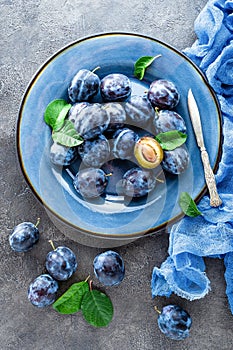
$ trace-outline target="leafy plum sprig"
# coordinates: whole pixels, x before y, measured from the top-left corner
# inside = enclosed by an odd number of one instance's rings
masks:
[[[109,297],[104,293],[97,290],[92,290],[92,281],[87,282],[89,277],[84,281],[79,282],[73,284],[62,296],[53,303],[53,309],[62,314],[72,314],[77,312],[81,310],[84,318],[87,322],[93,326],[98,327],[104,327],[108,325],[111,321],[113,316],[113,306],[111,301]]]

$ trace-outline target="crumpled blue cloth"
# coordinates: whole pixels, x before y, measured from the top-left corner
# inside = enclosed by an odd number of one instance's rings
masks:
[[[209,196],[203,197],[198,206],[203,215],[193,218],[186,216],[179,222],[170,228],[168,257],[159,268],[155,266],[152,273],[151,285],[152,297],[159,296],[169,296],[173,293],[189,300],[201,299],[210,291],[210,281],[205,271],[204,257],[210,257],[224,259],[225,268],[226,292],[231,310],[233,314],[233,1],[210,0],[200,13],[195,22],[194,27],[197,39],[193,45],[183,51],[191,60],[199,66],[217,95],[223,116],[223,134],[224,138],[222,158],[216,176],[217,188],[223,204],[218,208],[210,207]]]

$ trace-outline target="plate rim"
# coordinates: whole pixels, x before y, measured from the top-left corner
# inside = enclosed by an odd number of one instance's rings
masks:
[[[135,32],[113,31],[108,32],[101,32],[82,37],[67,44],[48,57],[48,59],[43,62],[35,72],[26,87],[22,96],[19,106],[16,122],[16,137],[15,143],[16,147],[17,161],[24,179],[31,190],[34,196],[48,211],[64,224],[87,235],[105,239],[115,239],[119,240],[139,238],[144,236],[153,235],[178,222],[184,215],[182,212],[179,214],[157,226],[138,232],[124,234],[118,233],[111,234],[109,233],[105,234],[98,232],[93,232],[79,227],[65,219],[48,206],[34,188],[30,180],[24,167],[22,156],[20,149],[20,125],[22,113],[29,93],[39,76],[48,65],[57,57],[66,50],[85,41],[97,38],[112,36],[119,36],[134,37],[153,41],[171,50],[189,62],[198,73],[203,80],[211,95],[215,104],[218,113],[219,121],[219,145],[216,160],[213,169],[214,174],[217,172],[222,155],[223,137],[222,127],[223,121],[220,105],[215,92],[209,83],[206,77],[199,67],[184,53],[173,46],[159,39],[148,35]],[[205,183],[202,189],[196,197],[194,202],[198,203],[207,192],[207,185]]]

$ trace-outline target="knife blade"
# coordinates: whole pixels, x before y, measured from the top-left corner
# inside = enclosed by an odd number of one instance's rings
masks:
[[[188,107],[189,113],[193,128],[196,138],[197,144],[200,149],[202,162],[203,164],[205,178],[210,197],[210,206],[217,207],[221,205],[222,201],[218,194],[217,190],[216,183],[213,171],[210,165],[209,156],[206,150],[204,140],[201,121],[200,115],[197,103],[195,99],[191,89],[189,89],[188,94]]]

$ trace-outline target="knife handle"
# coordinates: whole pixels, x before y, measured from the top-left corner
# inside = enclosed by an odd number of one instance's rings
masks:
[[[222,201],[218,194],[216,186],[215,178],[211,167],[208,154],[205,148],[201,148],[201,156],[204,168],[204,172],[207,186],[209,191],[210,199],[210,205],[213,207],[217,207],[221,205],[222,203]]]

